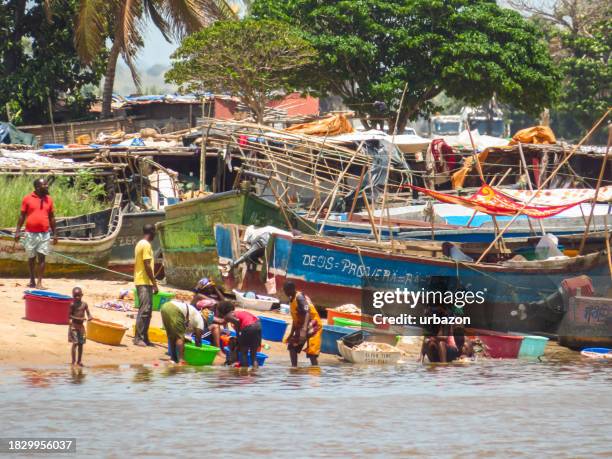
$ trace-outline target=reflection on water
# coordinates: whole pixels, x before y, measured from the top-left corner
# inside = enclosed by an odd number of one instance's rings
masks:
[[[609,456],[612,450],[608,432],[612,413],[612,362],[586,360],[564,349],[549,353],[543,361],[489,361],[444,365],[421,365],[411,362],[392,367],[337,365],[291,369],[273,362],[254,372],[225,368],[126,366],[81,368],[2,370],[0,389],[3,415],[2,436],[76,436],[79,454],[110,457],[180,455],[184,457],[205,456],[331,457],[342,456],[448,456],[469,454],[476,457],[493,456]]]

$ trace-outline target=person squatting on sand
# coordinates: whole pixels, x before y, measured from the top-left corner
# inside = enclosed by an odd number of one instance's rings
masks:
[[[309,358],[313,366],[318,365],[318,359],[321,347],[322,326],[322,322],[318,313],[315,307],[307,296],[302,293],[297,291],[294,283],[290,281],[286,281],[283,287],[285,293],[289,299],[290,303],[290,311],[292,318],[292,326],[288,337],[286,341],[290,356],[291,365],[296,368],[298,364],[298,354],[305,348],[307,357]]]
[[[34,191],[23,198],[19,217],[14,237],[17,243],[21,237],[21,229],[25,221],[25,234],[22,242],[28,258],[30,279],[29,288],[44,289],[42,282],[45,269],[45,259],[50,250],[50,242],[57,243],[56,226],[53,199],[49,196],[48,183],[43,178],[33,181]]]
[[[87,315],[87,320],[92,320],[92,316],[89,310],[87,303],[82,301],[83,293],[81,287],[74,287],[72,293],[73,301],[70,306],[70,310],[68,336],[68,340],[72,345],[71,351],[72,361],[72,365],[83,366],[82,362],[83,346],[86,341],[86,333],[84,325],[85,316]]]
[[[180,364],[185,364],[184,356],[185,334],[195,334],[195,347],[201,347],[202,343],[202,336],[205,325],[204,319],[199,311],[193,305],[176,300],[172,300],[162,305],[160,311],[164,328],[167,334],[169,346],[170,356],[173,361]]]
[[[135,345],[142,346],[153,346],[149,339],[148,334],[149,327],[152,315],[152,307],[153,295],[158,292],[158,288],[154,273],[154,261],[152,243],[155,238],[155,227],[150,224],[143,225],[143,237],[137,244],[135,248],[134,277],[134,283],[136,288],[139,301],[139,308],[136,321],[136,333],[133,341]]]
[[[262,332],[260,319],[247,311],[242,310],[236,311],[233,303],[229,301],[222,301],[217,307],[218,316],[227,323],[231,323],[235,329],[237,334],[238,349],[240,353],[240,366],[243,368],[248,368],[248,357],[250,352],[251,365],[255,370],[258,366],[257,355],[262,343]]]

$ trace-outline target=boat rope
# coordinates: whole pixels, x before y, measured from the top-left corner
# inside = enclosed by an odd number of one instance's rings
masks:
[[[133,280],[133,276],[128,274],[116,271],[96,265],[74,257],[69,256],[57,251],[50,250],[50,252],[61,257],[63,257],[69,260],[95,268],[101,270],[111,273]]]
[[[67,259],[74,262],[92,267],[101,270],[108,272],[133,280],[133,276],[106,268],[101,266],[96,265],[74,257],[69,256],[57,251],[50,249],[50,253]],[[0,230],[0,234],[2,234],[7,236],[14,237],[14,235],[10,233]]]

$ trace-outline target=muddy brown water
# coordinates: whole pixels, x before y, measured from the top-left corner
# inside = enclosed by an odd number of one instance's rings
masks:
[[[69,368],[5,368],[0,371],[1,436],[77,437],[77,455],[93,457],[287,457],[558,457],[612,457],[612,362],[587,360],[576,353],[552,345],[542,361],[493,360],[445,365],[421,365],[411,361],[395,366],[355,366],[345,363],[291,370],[283,360],[271,361],[254,374],[221,367],[194,368],[190,367],[113,366],[73,370]]]

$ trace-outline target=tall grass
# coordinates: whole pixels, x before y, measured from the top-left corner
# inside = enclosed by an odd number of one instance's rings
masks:
[[[100,200],[100,188],[89,176],[71,178],[61,177],[54,182],[49,190],[51,197],[53,198],[56,218],[85,214],[102,210],[108,206]],[[0,175],[0,228],[15,227],[19,217],[22,198],[33,191],[33,181],[36,176],[6,176]]]

